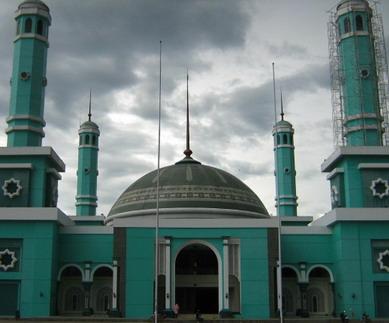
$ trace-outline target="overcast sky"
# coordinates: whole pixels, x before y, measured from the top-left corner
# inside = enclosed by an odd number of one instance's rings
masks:
[[[115,201],[128,186],[144,174],[156,168],[158,99],[159,41],[163,40],[162,131],[161,166],[169,165],[181,159],[185,148],[186,69],[190,73],[191,146],[194,158],[205,164],[221,168],[233,174],[250,186],[263,202],[270,213],[274,213],[275,180],[271,130],[274,123],[271,62],[276,63],[277,93],[282,87],[287,120],[293,123],[295,130],[298,208],[299,215],[319,216],[330,209],[329,186],[320,170],[320,164],[333,150],[327,40],[328,11],[336,5],[337,0],[191,0],[105,0],[45,0],[52,14],[52,24],[50,28],[45,109],[46,133],[43,144],[54,148],[67,165],[59,189],[59,207],[68,214],[75,214],[76,178],[79,124],[87,119],[89,89],[92,88],[93,120],[101,127],[98,187],[98,213],[107,214]],[[11,0],[0,0],[0,117],[5,131],[10,93],[9,80],[11,76],[13,41],[15,31],[14,12],[19,2]],[[388,49],[389,21],[389,1],[382,1],[380,8],[383,15]],[[6,146],[6,136],[4,132],[0,135],[0,146]]]

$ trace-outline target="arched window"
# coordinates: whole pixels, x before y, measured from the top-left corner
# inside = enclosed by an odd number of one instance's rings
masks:
[[[80,135],[79,141],[79,145],[82,145],[82,137]]]
[[[293,136],[291,136],[290,139],[291,141],[291,145],[294,145]]]
[[[86,135],[85,138],[85,144],[88,145],[89,145],[90,139],[89,140],[89,135]]]
[[[32,29],[32,22],[31,18],[27,18],[29,19],[26,19],[25,24],[24,32],[27,33],[31,33]]]
[[[36,31],[38,33],[36,34],[43,35],[43,24],[42,20],[39,20],[37,23]]]
[[[16,34],[19,35],[20,33],[20,21],[18,21],[16,27],[17,25]]]
[[[96,299],[96,311],[99,312],[105,312],[112,308],[112,289],[108,287],[104,287],[98,291]]]
[[[92,137],[92,145],[96,145],[96,137],[94,134]]]
[[[344,20],[344,32],[347,33],[351,31],[351,26],[350,21],[348,17],[347,16]]]
[[[363,29],[363,20],[361,15],[357,15],[356,18],[356,30],[358,31],[362,31]]]
[[[280,135],[277,135],[277,145],[281,144],[280,143]]]
[[[325,311],[324,296],[323,292],[320,289],[316,288],[312,288],[307,291],[308,304],[308,308],[309,312],[314,313],[324,312]]]
[[[287,136],[285,133],[283,136],[283,144],[287,144],[288,143]]]

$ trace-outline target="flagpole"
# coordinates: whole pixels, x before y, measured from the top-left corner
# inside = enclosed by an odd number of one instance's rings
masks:
[[[275,74],[274,62],[272,63],[273,79],[273,90],[274,112],[275,142],[275,157],[276,175],[276,179],[275,183],[276,187],[276,202],[278,222],[278,250],[277,273],[277,292],[278,308],[280,315],[280,323],[284,323],[283,311],[282,288],[282,270],[281,237],[281,230],[282,224],[280,211],[279,206],[279,194],[278,175],[277,171],[278,165],[278,155],[277,136],[278,132],[277,123],[277,116],[276,97]]]
[[[160,157],[161,135],[161,98],[162,76],[162,41],[160,41],[159,66],[159,89],[158,112],[158,134],[157,171],[156,196],[156,206],[155,229],[155,281],[154,304],[154,322],[158,323],[158,278],[159,256],[159,199],[160,177]]]

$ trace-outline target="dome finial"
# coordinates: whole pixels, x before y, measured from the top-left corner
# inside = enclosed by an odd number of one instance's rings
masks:
[[[189,117],[189,91],[188,87],[189,79],[188,68],[187,70],[187,113],[186,132],[186,148],[184,152],[185,156],[189,159],[192,153],[192,152],[190,148],[190,136]]]
[[[281,114],[281,120],[284,120],[284,116],[283,101],[282,90],[281,88],[280,93],[281,107],[281,111],[280,116]]]
[[[89,121],[91,121],[91,115],[92,117],[91,108],[91,88],[90,91],[89,105],[88,120]]]

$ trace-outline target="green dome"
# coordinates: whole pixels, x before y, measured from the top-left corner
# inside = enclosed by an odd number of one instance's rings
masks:
[[[261,201],[251,189],[236,177],[222,170],[209,166],[203,165],[189,157],[187,157],[174,165],[165,167],[160,169],[160,195],[159,204],[160,210],[180,208],[181,209],[191,209],[195,208],[208,209],[218,209],[222,212],[234,211],[236,214],[243,213],[249,213],[251,217],[267,217],[268,213]],[[140,178],[126,189],[121,195],[113,206],[108,217],[117,216],[129,216],[147,210],[153,211],[156,207],[156,195],[157,169]]]

